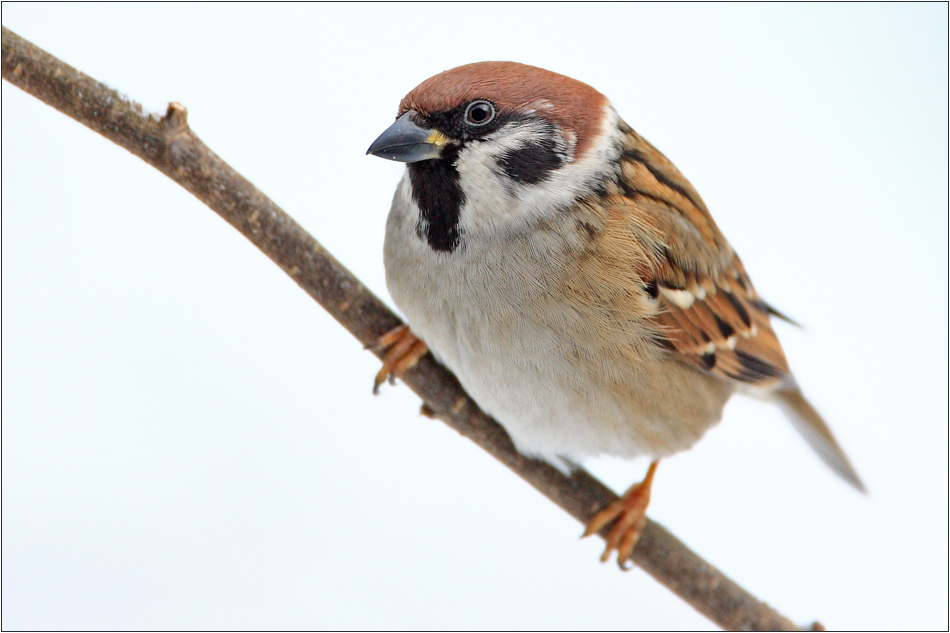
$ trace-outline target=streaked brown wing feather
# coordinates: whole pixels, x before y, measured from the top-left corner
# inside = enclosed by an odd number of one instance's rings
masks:
[[[661,331],[680,359],[701,369],[722,377],[763,387],[771,387],[790,378],[787,361],[771,326],[766,306],[758,298],[748,279],[742,280],[745,288],[729,283],[728,278],[737,273],[737,269],[725,270],[716,283],[713,293],[704,289],[697,293],[659,277],[655,280],[660,290],[658,296],[661,306],[655,320],[663,327]]]
[[[786,358],[771,326],[769,306],[759,298],[741,262],[719,230],[697,192],[670,161],[632,130],[628,130],[626,147],[622,157],[622,180],[631,219],[645,239],[653,241],[653,264],[639,271],[649,292],[660,303],[656,318],[663,346],[673,351],[679,359],[702,370],[724,378],[767,388],[792,381]],[[641,228],[645,226],[656,226],[655,238]]]
[[[621,162],[621,176],[608,202],[624,218],[646,254],[635,268],[647,295],[655,300],[656,343],[672,352],[681,361],[723,379],[771,389],[794,425],[831,469],[862,491],[862,482],[819,414],[803,397],[792,378],[782,349],[770,323],[770,314],[787,320],[758,296],[738,256],[723,237],[697,192],[670,161],[627,126]]]

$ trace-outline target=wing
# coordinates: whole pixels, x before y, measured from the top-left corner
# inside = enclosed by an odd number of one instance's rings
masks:
[[[648,294],[658,302],[658,312],[654,318],[658,326],[659,343],[671,351],[682,361],[719,377],[768,389],[795,385],[782,349],[770,323],[771,309],[757,294],[740,260],[719,230],[697,192],[668,159],[630,129],[622,162],[622,185],[627,216],[634,225],[634,230],[653,252],[650,263],[638,271]]]
[[[682,360],[717,376],[769,389],[782,384],[792,384],[792,378],[781,346],[770,324],[768,307],[757,295],[737,256],[733,255],[732,265],[713,277],[680,268],[674,260],[665,258],[646,288],[660,302],[660,309],[654,320],[660,325],[661,342]]]
[[[611,196],[638,238],[652,254],[637,271],[647,294],[654,299],[657,343],[669,350],[678,360],[723,379],[760,388],[772,393],[796,428],[827,465],[862,492],[864,485],[824,421],[799,391],[769,319],[771,314],[784,318],[758,296],[741,261],[720,232],[697,192],[668,159],[628,127],[617,191]]]

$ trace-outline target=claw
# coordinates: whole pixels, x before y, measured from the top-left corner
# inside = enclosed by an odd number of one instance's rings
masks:
[[[631,556],[646,522],[646,510],[649,503],[653,478],[658,462],[653,461],[643,481],[630,487],[621,498],[613,502],[599,512],[588,522],[582,538],[586,537],[598,532],[610,523],[616,521],[606,537],[606,546],[601,558],[601,563],[609,560],[611,553],[616,551],[618,567],[626,571],[632,567],[626,564],[631,561]]]
[[[380,351],[386,350],[382,366],[374,379],[373,394],[378,395],[380,386],[388,380],[391,384],[395,385],[395,377],[412,368],[428,350],[426,344],[412,333],[407,325],[400,325],[380,337],[369,349]]]
[[[394,328],[381,336],[371,345],[367,345],[365,349],[374,350],[383,350],[391,346],[400,340],[405,334],[409,332],[409,326],[404,324]]]

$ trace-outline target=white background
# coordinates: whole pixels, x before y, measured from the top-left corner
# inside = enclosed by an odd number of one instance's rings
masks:
[[[845,628],[947,629],[948,623],[948,316],[947,5],[596,6],[535,5],[377,6],[4,5],[2,22],[10,29],[157,112],[180,100],[198,136],[303,224],[374,291],[387,299],[381,257],[384,220],[402,165],[364,156],[365,147],[392,121],[399,99],[424,78],[463,63],[495,58],[531,63],[581,79],[605,93],[629,123],[670,157],[698,188],[764,297],[807,327],[777,326],[799,381],[834,429],[871,491],[866,498],[845,486],[813,456],[774,407],[737,397],[698,447],[660,465],[650,514],[742,585],[798,622]],[[403,386],[369,393],[378,362],[240,235],[171,181],[118,147],[4,82],[2,89],[2,628],[709,628],[711,624],[638,569],[626,575],[596,561],[603,543],[577,540],[581,526],[485,454],[438,422],[417,416],[419,401]],[[642,476],[646,463],[601,460],[588,465],[618,491]]]

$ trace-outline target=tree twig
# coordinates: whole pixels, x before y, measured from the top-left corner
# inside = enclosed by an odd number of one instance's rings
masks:
[[[2,27],[2,78],[111,140],[142,159],[185,188],[248,238],[364,345],[371,345],[379,336],[400,324],[399,318],[286,213],[203,144],[188,126],[186,108],[172,102],[164,117],[144,113],[142,107]],[[568,477],[547,464],[520,455],[501,426],[478,408],[451,373],[428,355],[402,379],[442,421],[483,448],[583,524],[617,496],[583,469]],[[757,599],[689,549],[659,524],[649,520],[633,554],[634,562],[718,625],[729,630],[799,630],[792,622]]]

